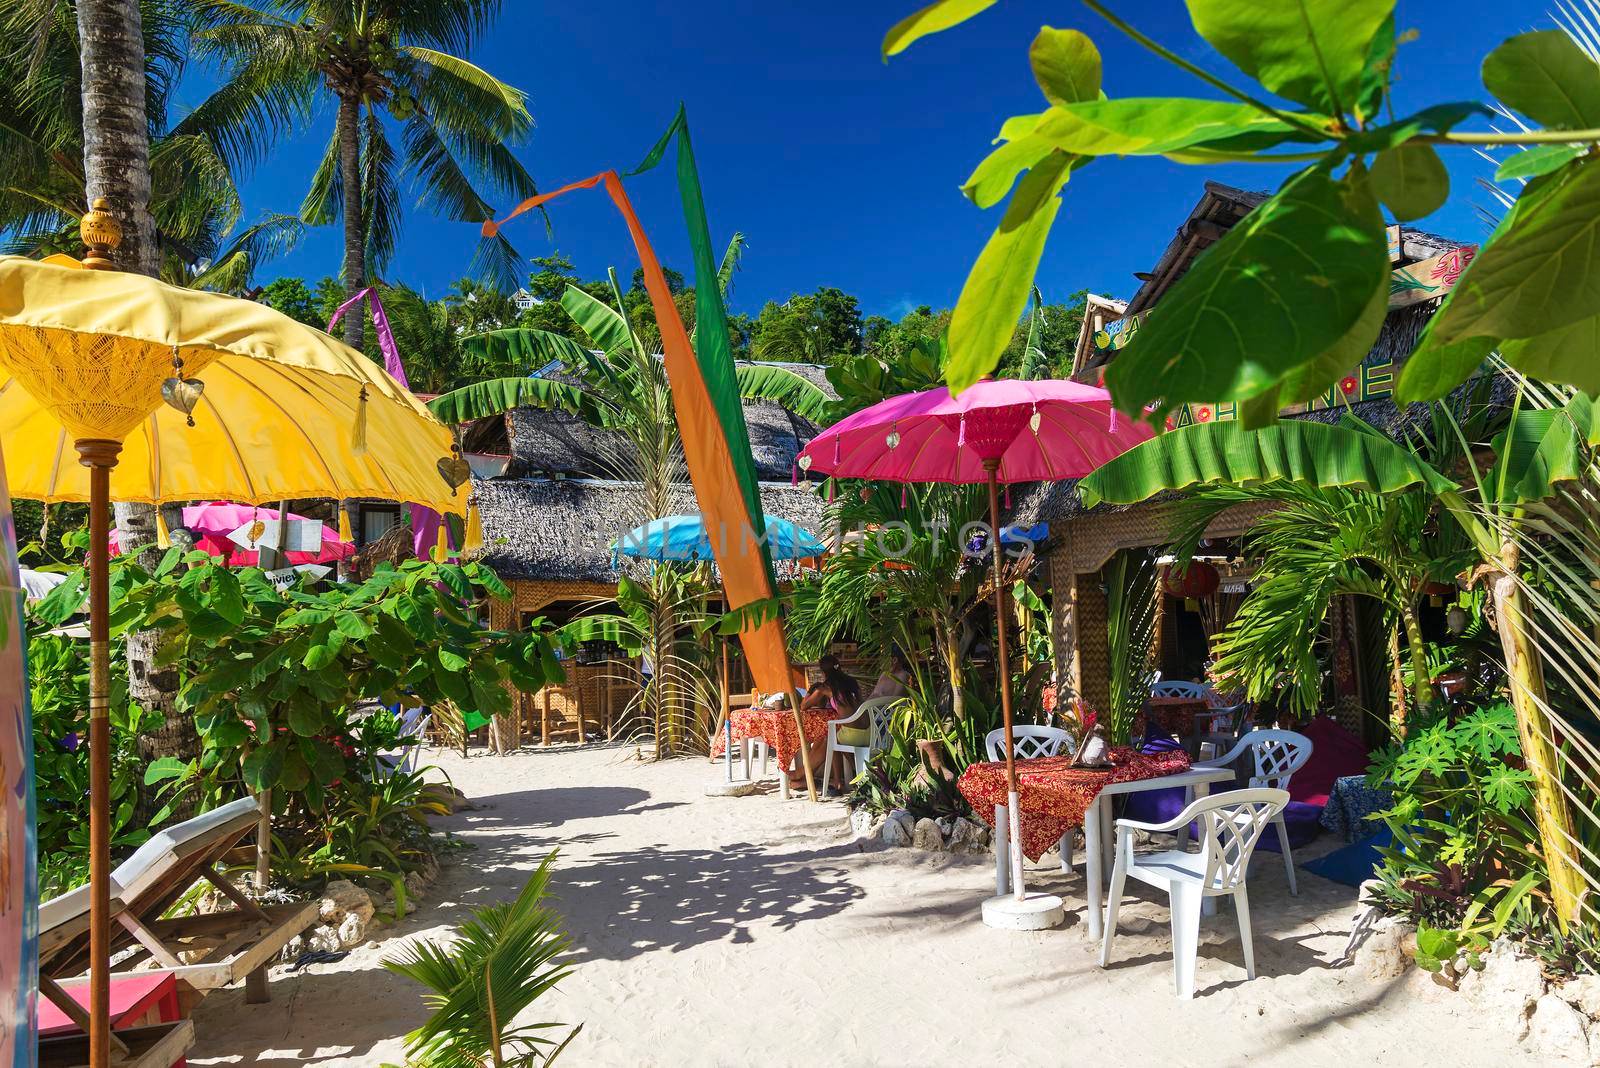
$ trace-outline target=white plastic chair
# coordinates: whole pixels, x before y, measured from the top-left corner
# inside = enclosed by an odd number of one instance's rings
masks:
[[[1192,764],[1196,768],[1226,769],[1247,751],[1252,752],[1255,770],[1249,780],[1250,789],[1273,788],[1287,791],[1293,775],[1309,761],[1313,751],[1313,744],[1310,738],[1296,732],[1273,729],[1259,729],[1247,733],[1223,756],[1211,761]],[[1298,895],[1293,859],[1281,810],[1274,818],[1291,894]]]
[[[1026,725],[1012,725],[1013,750],[1016,760],[1058,755],[1062,749],[1073,741],[1073,735],[1064,729],[1046,726]],[[985,745],[990,762],[1004,760],[1004,728],[997,728],[986,734]]]
[[[1198,798],[1173,819],[1159,825],[1123,819],[1117,821],[1116,859],[1109,888],[1106,917],[1099,964],[1108,967],[1124,884],[1128,876],[1168,892],[1175,984],[1178,998],[1193,997],[1201,910],[1204,899],[1231,895],[1235,906],[1247,979],[1256,978],[1246,879],[1251,852],[1267,826],[1280,817],[1289,795],[1282,789],[1247,789]],[[1139,856],[1134,853],[1135,831],[1172,832],[1197,820],[1199,824],[1200,852],[1172,850]]]
[[[855,771],[858,776],[873,755],[885,748],[889,737],[889,726],[893,707],[905,699],[900,697],[881,697],[865,700],[850,716],[829,721],[821,792],[826,795],[829,785],[835,752],[848,754],[853,758]],[[837,734],[839,727],[861,726],[864,721],[869,733],[869,744],[865,746],[847,746],[838,743]]]
[[[1201,699],[1208,699],[1212,692],[1212,686],[1206,684],[1177,680],[1170,681],[1158,681],[1152,684],[1149,691],[1151,697],[1175,697]]]
[[[422,739],[431,719],[431,713],[426,706],[405,709],[400,713],[398,738],[402,740],[415,739],[417,743],[378,753],[379,772],[386,778],[397,772],[408,774],[415,772],[418,751],[422,748]]]
[[[1013,749],[1016,760],[1059,755],[1064,748],[1070,749],[1075,740],[1072,732],[1056,727],[1014,724],[1012,728]],[[997,728],[986,734],[985,744],[990,761],[1004,760],[1004,728]],[[1067,873],[1072,870],[1073,842],[1074,829],[1069,827],[1061,837],[1058,844],[1062,872]]]

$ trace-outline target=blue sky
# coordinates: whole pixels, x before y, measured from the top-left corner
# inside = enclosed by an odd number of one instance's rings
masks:
[[[897,316],[918,305],[950,306],[1001,209],[979,212],[957,190],[1005,118],[1042,107],[1027,64],[1027,45],[1041,24],[1076,27],[1092,35],[1104,55],[1106,92],[1114,96],[1215,95],[1136,46],[1077,3],[1006,0],[961,28],[922,41],[885,65],[876,51],[884,30],[918,2],[691,0],[685,3],[536,4],[511,0],[494,33],[472,56],[480,65],[527,91],[537,127],[520,155],[545,189],[608,167],[631,168],[664,128],[680,99],[687,104],[715,241],[742,229],[750,244],[731,304],[754,313],[766,301],[832,284],[860,296],[864,313]],[[1080,288],[1127,297],[1137,285],[1132,273],[1151,266],[1210,178],[1252,188],[1275,188],[1286,172],[1273,167],[1189,167],[1153,160],[1104,160],[1074,176],[1038,276],[1047,300],[1060,300]],[[1421,36],[1401,50],[1397,107],[1483,97],[1477,63],[1504,36],[1550,25],[1544,6],[1517,0],[1400,1],[1398,22]],[[552,205],[553,239],[532,215],[512,223],[506,232],[525,256],[563,251],[587,277],[615,264],[625,278],[636,264],[622,224],[601,192],[574,193]],[[476,230],[410,210],[390,277],[437,295],[469,268]],[[247,213],[295,210],[332,125],[327,111],[308,135],[283,147],[243,185]],[[630,193],[665,262],[689,271],[681,214],[670,167],[630,181]],[[1193,34],[1178,0],[1122,1],[1112,8],[1189,59],[1233,81],[1240,76]],[[1472,182],[1492,169],[1467,150],[1447,155],[1454,182],[1450,205],[1419,225],[1468,240],[1484,235],[1473,205],[1488,203]],[[324,226],[263,274],[317,277],[339,269],[339,230]],[[186,90],[198,98],[206,76],[197,71]]]

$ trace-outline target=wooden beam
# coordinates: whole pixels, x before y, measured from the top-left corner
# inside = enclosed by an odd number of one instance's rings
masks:
[[[130,933],[151,955],[155,959],[167,968],[180,967],[184,964],[158,937],[142,924],[136,916],[124,910],[115,917],[116,921]]]
[[[203,869],[201,875],[244,912],[258,919],[267,920],[267,915],[260,905],[235,887],[220,873],[213,869]]]
[[[1396,265],[1403,257],[1403,245],[1400,225],[1394,225],[1386,228],[1386,233],[1390,262]]]
[[[87,1036],[90,1028],[90,1019],[88,1011],[81,1005],[53,979],[47,976],[41,976],[39,980],[40,992],[67,1016],[74,1025]],[[126,1043],[113,1031],[110,1038],[113,1049],[122,1054],[126,1054],[130,1051]]]

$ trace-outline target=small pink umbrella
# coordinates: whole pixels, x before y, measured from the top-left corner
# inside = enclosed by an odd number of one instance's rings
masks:
[[[1106,390],[1068,380],[981,380],[954,398],[945,387],[886,399],[822,431],[799,453],[797,467],[826,476],[912,483],[988,484],[991,532],[1000,532],[999,484],[1078,479],[1153,435],[1152,427],[1116,411]],[[997,646],[1009,798],[1008,810],[1013,896],[1018,903],[1024,900],[1018,797],[1012,737],[1012,718],[1004,591],[1001,587],[1002,539],[992,535]]]
[[[257,551],[243,549],[228,537],[233,531],[258,520],[277,520],[279,515],[278,509],[217,502],[185,506],[182,511],[182,525],[194,534],[196,548],[215,556],[223,557],[229,566],[258,566]],[[356,546],[340,541],[335,530],[324,523],[320,550],[316,551],[290,551],[285,554],[290,565],[330,563],[345,559],[355,553]],[[113,530],[110,540],[111,553],[121,552],[117,532]],[[306,518],[289,512],[289,521],[302,520]]]

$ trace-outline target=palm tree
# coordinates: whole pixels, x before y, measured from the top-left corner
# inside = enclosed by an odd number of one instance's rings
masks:
[[[348,294],[360,290],[392,257],[400,229],[400,180],[409,176],[422,204],[454,221],[480,222],[493,217],[487,194],[522,199],[535,193],[535,182],[510,150],[533,126],[523,93],[462,58],[498,14],[500,0],[440,0],[431,4],[388,0],[266,0],[260,8],[224,0],[198,0],[196,51],[225,65],[225,83],[208,101],[212,111],[254,118],[225,148],[225,158],[234,167],[260,158],[278,135],[307,127],[318,99],[325,93],[337,104],[334,131],[300,210],[305,221],[318,226],[342,215],[344,234],[343,278]],[[513,279],[522,262],[508,242],[497,235],[479,249],[478,267],[504,280]],[[353,315],[346,320],[345,341],[359,348],[364,319]],[[399,146],[391,139],[398,126]]]

